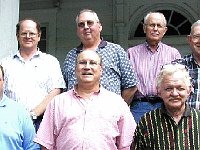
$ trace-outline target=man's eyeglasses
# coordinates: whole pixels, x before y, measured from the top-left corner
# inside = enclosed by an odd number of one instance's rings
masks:
[[[86,20],[88,21],[82,21],[77,24],[79,26],[77,27],[84,28],[87,24],[88,27],[92,27],[94,25],[94,21],[90,20]]]
[[[200,35],[199,34],[197,35],[191,35],[191,37],[195,40],[200,40]]]
[[[78,61],[78,64],[81,65],[85,66],[89,64],[90,66],[94,67],[98,65],[100,65],[100,63],[96,61],[93,60],[87,61],[82,60],[84,61]]]
[[[23,32],[19,34],[21,37],[32,37],[30,38],[37,37],[35,36],[39,33],[29,32]]]
[[[166,27],[164,25],[158,24],[144,24],[147,26],[151,28],[156,28],[154,27],[158,26],[156,27],[160,29]]]

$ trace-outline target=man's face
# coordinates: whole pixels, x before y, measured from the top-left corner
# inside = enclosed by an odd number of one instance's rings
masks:
[[[81,41],[81,42],[86,43],[90,41],[95,41],[100,39],[100,32],[102,31],[102,27],[100,23],[95,19],[94,14],[93,14],[89,12],[85,12],[81,14],[80,15],[78,20],[77,29],[77,34]]]
[[[199,57],[200,55],[200,25],[196,26],[195,26],[192,31],[191,33],[192,34],[188,36],[188,41],[190,45],[190,46],[192,49],[193,54],[197,57]]]
[[[185,107],[185,102],[187,99],[191,91],[190,87],[188,87],[184,81],[183,74],[182,76],[181,72],[177,72],[172,75],[166,75],[163,79],[160,86],[158,88],[158,94],[163,100],[165,105],[168,110],[180,110]]]
[[[17,38],[18,40],[20,45],[20,49],[28,49],[26,48],[36,49],[39,41],[40,41],[40,36],[41,36],[38,32],[37,28],[36,27],[36,23],[30,20],[26,20],[22,22],[20,26],[19,35],[18,33]]]
[[[95,51],[91,50],[84,50],[84,51],[80,53],[77,59],[76,69],[76,73],[77,79],[79,83],[80,84],[89,83],[93,83],[99,85],[100,79],[102,72],[102,68],[100,64],[100,59],[98,55],[97,55]]]
[[[157,14],[151,13],[149,17],[146,24],[145,23],[143,27],[144,31],[145,35],[146,33],[147,42],[148,40],[151,44],[151,42],[155,42],[157,43],[161,41],[163,37],[167,30],[167,28],[164,23],[163,17],[159,14]]]

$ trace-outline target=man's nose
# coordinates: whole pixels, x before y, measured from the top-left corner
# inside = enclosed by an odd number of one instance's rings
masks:
[[[177,89],[173,89],[172,92],[172,94],[176,96],[177,95],[179,95],[179,93]]]
[[[83,23],[85,24],[84,27],[85,28],[89,28],[88,24],[86,23],[88,22]]]

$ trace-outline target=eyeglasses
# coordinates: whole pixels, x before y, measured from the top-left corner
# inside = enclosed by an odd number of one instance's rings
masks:
[[[147,26],[151,28],[156,28],[154,27],[158,26],[156,27],[160,29],[166,27],[164,25],[158,24],[144,24]]]
[[[87,24],[88,27],[92,27],[94,25],[94,21],[90,20],[86,20],[88,21],[82,21],[77,24],[79,28],[84,28]]]
[[[21,37],[32,37],[30,38],[37,37],[35,36],[39,33],[29,32],[23,32],[19,34]]]
[[[198,34],[196,35],[191,35],[191,37],[195,40],[200,40],[200,35]]]
[[[82,60],[84,61],[79,61],[78,64],[81,65],[87,66],[87,64],[88,64],[93,67],[98,66],[96,65],[100,65],[100,63],[98,63],[98,62],[93,60],[87,61]]]

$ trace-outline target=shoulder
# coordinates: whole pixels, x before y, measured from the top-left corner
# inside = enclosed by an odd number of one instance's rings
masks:
[[[72,49],[68,52],[64,61],[64,64],[68,62],[71,62],[73,59],[73,61],[76,60],[78,54],[77,49],[78,48],[74,48]]]
[[[106,41],[107,45],[106,43],[105,49],[107,49],[113,52],[125,52],[124,48],[122,48],[122,46],[118,44],[114,43],[113,43]]]
[[[128,48],[128,51],[140,50],[142,48],[146,47],[145,43],[141,43],[143,44],[139,44],[132,47]]]
[[[43,59],[55,61],[58,61],[58,59],[54,56],[50,54],[44,53],[40,53],[40,57]]]
[[[5,94],[3,97],[4,101],[5,99],[6,105],[10,110],[13,110],[11,111],[17,115],[25,115],[25,117],[28,113],[26,109],[24,108],[26,107],[21,104],[17,102],[12,99],[8,98]]]
[[[195,108],[192,108],[191,106],[191,112],[199,117],[197,118],[200,119],[200,110],[199,110]],[[199,119],[199,121],[200,121],[200,120]]]
[[[73,89],[72,89],[70,90],[69,90],[60,94],[56,95],[50,103],[51,103],[51,105],[63,106],[68,103],[71,103],[71,99],[73,99]]]
[[[179,51],[176,49],[176,48],[161,42],[160,41],[160,46],[168,51],[177,52]]]
[[[103,99],[107,100],[105,99],[109,100],[108,99],[110,100],[107,102],[116,103],[114,104],[119,103],[120,104],[125,103],[123,97],[122,99],[121,95],[119,95],[114,92],[108,90],[102,87],[101,86],[101,90],[100,93],[101,91],[101,96],[106,98]]]
[[[77,48],[75,48],[71,49],[67,54],[66,57],[76,57],[78,55],[78,51]]]

